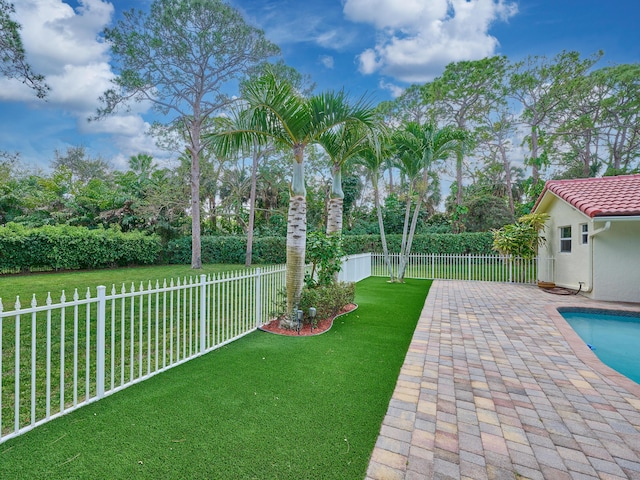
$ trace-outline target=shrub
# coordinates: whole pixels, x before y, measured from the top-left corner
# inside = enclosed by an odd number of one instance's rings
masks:
[[[496,253],[492,250],[493,236],[491,232],[480,232],[478,233],[444,234],[425,234],[415,235],[412,246],[412,253],[423,254],[473,254],[490,255]],[[244,263],[246,250],[246,236],[202,236],[202,263]],[[253,264],[282,264],[286,262],[286,237],[255,237],[253,247]],[[341,239],[343,252],[347,255],[362,253],[382,253],[382,246],[379,235],[342,235]],[[167,245],[164,254],[167,263],[178,264],[189,264],[191,260],[191,236],[170,241]],[[401,235],[388,235],[387,239],[390,253],[400,252]],[[308,242],[313,239],[310,234]],[[309,251],[310,242],[306,246]]]
[[[90,268],[100,268],[138,264],[153,264],[158,261],[161,250],[161,245],[159,237],[138,232],[124,233],[115,229],[90,229],[65,225],[49,226],[30,228],[20,225],[9,223],[0,229],[0,271],[4,272],[83,269]]]
[[[412,253],[421,254],[473,254],[490,255],[494,253],[492,249],[493,237],[492,232],[476,232],[478,233],[442,234],[427,234],[415,235],[412,244]],[[348,235],[343,237],[343,248],[347,255],[368,252],[377,253],[382,253],[382,245],[379,235]],[[389,253],[396,253],[400,251],[402,235],[386,235]]]
[[[299,308],[304,311],[304,322],[308,323],[312,320],[309,316],[309,308],[316,307],[316,320],[320,320],[337,315],[345,305],[353,303],[355,296],[355,283],[336,282],[328,285],[318,285],[312,288],[308,287],[304,288],[301,296]]]
[[[239,264],[244,263],[246,252],[246,236],[212,236],[208,235],[201,237],[203,263],[226,263]],[[286,237],[254,237],[252,259],[253,263],[272,264],[280,264],[286,262]],[[173,240],[168,243],[165,252],[165,257],[168,263],[175,264],[189,264],[191,260],[191,236]]]
[[[342,265],[342,258],[344,255],[340,235],[327,236],[324,232],[312,232],[307,236],[306,255],[306,261],[312,263],[312,272],[304,278],[307,285],[312,286],[317,283],[319,285],[328,285],[336,280]]]
[[[538,233],[544,231],[545,223],[550,216],[544,212],[539,214],[530,214],[520,217],[515,224],[506,225],[500,229],[493,231],[494,240],[493,243],[493,248],[502,254],[525,258],[533,258],[537,253],[538,247],[545,243],[545,238]]]

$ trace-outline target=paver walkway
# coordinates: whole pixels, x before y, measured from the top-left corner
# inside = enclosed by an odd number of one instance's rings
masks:
[[[640,386],[602,364],[555,310],[555,306],[570,306],[614,308],[621,305],[591,301],[582,297],[553,295],[531,286],[455,281],[435,281],[429,293],[385,418],[367,472],[367,480],[417,479],[640,479]],[[640,305],[627,304],[624,308],[640,310]]]

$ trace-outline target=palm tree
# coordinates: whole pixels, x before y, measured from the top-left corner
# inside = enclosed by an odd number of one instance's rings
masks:
[[[290,188],[287,239],[287,268],[286,275],[287,297],[287,310],[289,315],[297,309],[304,282],[304,274],[306,239],[306,192],[304,180],[304,159],[306,146],[316,142],[322,134],[343,124],[349,123],[372,124],[373,112],[362,99],[351,106],[344,91],[323,93],[306,98],[298,94],[290,83],[270,71],[244,88],[243,104],[244,108],[236,113],[229,121],[226,130],[212,136],[223,154],[238,150],[250,151],[256,141],[260,146],[271,142],[276,146],[286,147],[293,151],[293,173]]]
[[[393,135],[393,141],[397,154],[397,165],[408,180],[408,189],[400,257],[400,264],[396,280],[402,283],[407,265],[421,205],[426,201],[429,190],[429,180],[432,174],[432,168],[436,162],[446,159],[451,153],[459,153],[463,147],[467,137],[465,133],[461,130],[450,127],[439,128],[433,124],[427,124],[421,125],[411,121]],[[411,206],[414,195],[416,199],[416,203],[409,228],[409,219],[411,215]]]
[[[377,216],[383,252],[383,256],[391,281],[395,280],[394,272],[392,268],[388,251],[382,212],[380,202],[379,183],[385,168],[389,163],[388,159],[391,157],[390,140],[385,133],[379,135],[376,145],[371,143],[363,150],[359,152],[356,158],[356,162],[364,166],[368,172],[372,184],[374,196],[374,205],[376,209]]]
[[[343,207],[344,193],[342,189],[342,169],[346,166],[346,162],[369,148],[375,141],[374,131],[356,124],[344,124],[336,128],[328,131],[321,135],[318,142],[324,149],[330,159],[330,167],[332,178],[332,185],[327,212],[327,219],[326,234],[329,236],[341,234],[343,221]]]

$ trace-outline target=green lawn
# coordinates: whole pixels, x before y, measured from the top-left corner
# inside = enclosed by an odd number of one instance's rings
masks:
[[[74,412],[0,445],[0,478],[119,478],[252,479],[357,479],[363,477],[412,335],[430,285],[429,281],[411,280],[404,284],[388,284],[384,278],[370,278],[358,284],[356,300],[360,307],[350,314],[339,318],[330,332],[316,337],[294,338],[255,332],[240,340]]]
[[[32,296],[35,292],[38,304],[43,304],[46,299],[47,293],[51,292],[53,303],[59,302],[61,292],[64,290],[69,300],[77,287],[80,296],[85,297],[87,287],[91,288],[92,296],[96,294],[95,288],[99,285],[105,285],[110,293],[111,285],[115,284],[118,292],[124,281],[128,290],[133,281],[137,289],[141,281],[146,288],[150,280],[154,286],[156,279],[162,284],[163,279],[194,276],[246,269],[240,265],[213,264],[205,265],[199,270],[193,270],[187,265],[167,265],[80,271],[71,271],[59,273],[54,272],[19,275],[0,275],[0,294],[5,310],[12,309],[18,294],[23,307],[30,305]]]
[[[67,303],[72,300],[76,287],[80,299],[85,298],[88,287],[92,297],[96,296],[96,285],[107,285],[107,293],[111,293],[111,284],[119,294],[124,283],[127,291],[145,289],[159,280],[161,286],[164,279],[185,280],[203,274],[243,270],[241,265],[207,265],[201,270],[195,271],[184,265],[159,266],[5,276],[0,276],[0,294],[5,312],[13,309],[16,295],[20,296],[22,309],[29,308],[34,293],[39,305],[44,305],[49,291],[54,305],[60,301],[60,294],[64,289]],[[108,302],[106,310],[106,363],[108,388],[111,380],[112,340],[113,340],[113,387],[143,375],[158,357],[160,365],[163,359],[155,349],[155,339],[146,328],[139,330],[137,325],[146,324],[147,312],[152,312],[162,297],[151,295],[143,302],[145,310],[144,319],[138,315],[143,305],[136,301],[135,315],[131,315],[129,304],[121,310],[121,303]],[[88,310],[83,306],[77,308],[78,328],[74,328],[74,306],[65,307],[65,320],[64,403],[69,406],[85,399],[88,385],[92,396],[96,393],[95,362],[89,361],[91,371],[87,372],[86,331],[90,332],[90,355],[95,357],[96,333],[96,310],[94,305]],[[0,372],[2,376],[0,402],[0,421],[3,435],[14,430],[15,402],[15,316],[8,316],[2,322],[2,343],[0,347]],[[30,314],[22,314],[20,322],[20,404],[19,427],[25,427],[31,423],[31,402],[32,320]],[[45,313],[39,313],[36,320],[36,363],[35,384],[36,389],[35,420],[46,417],[46,371],[47,318]],[[60,411],[60,373],[62,309],[54,309],[51,315],[51,414]],[[189,322],[182,320],[182,338],[175,324],[173,330],[173,346],[183,345],[182,356],[196,345],[197,338],[185,334]],[[180,308],[180,299],[176,297],[173,312],[176,319],[187,314]],[[119,355],[123,344],[128,355],[130,346],[134,345],[135,355],[130,357]],[[186,307],[192,299],[191,295],[182,298],[182,305]],[[78,335],[77,355],[73,352],[74,338]],[[129,327],[131,319],[137,324],[132,334]],[[112,326],[110,319],[112,310],[117,318]],[[226,300],[233,296],[227,293]],[[218,336],[224,330],[218,329]],[[74,383],[76,374],[79,381]],[[167,344],[172,345],[167,337]]]

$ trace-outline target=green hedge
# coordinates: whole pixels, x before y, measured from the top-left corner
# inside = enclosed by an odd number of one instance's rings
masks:
[[[493,237],[491,232],[479,232],[477,233],[445,234],[423,234],[414,236],[412,244],[411,252],[418,254],[468,254],[489,255],[497,253],[492,249]],[[366,253],[364,252],[382,253],[382,244],[379,235],[349,235],[343,237],[343,249],[347,254]],[[403,235],[386,235],[389,253],[399,253]]]
[[[146,235],[140,232],[125,233],[111,229],[100,229],[90,230],[84,227],[77,227],[62,225],[30,228],[17,224],[9,223],[0,229],[0,273],[16,272],[83,269],[145,264],[153,264],[158,262],[162,249],[159,237]]]
[[[492,249],[493,237],[489,231],[480,233],[444,234],[431,234],[415,235],[412,244],[412,253],[459,254],[495,254]],[[246,236],[203,236],[201,240],[202,246],[202,263],[244,263],[246,250]],[[275,264],[286,263],[286,237],[254,237],[252,263]],[[382,247],[379,235],[348,235],[343,237],[343,249],[348,254],[371,252],[382,253]],[[191,237],[185,237],[168,243],[165,253],[165,257],[169,263],[180,264],[189,264],[191,260]],[[387,241],[390,253],[396,253],[400,251],[402,235],[387,235]]]
[[[201,236],[202,262],[206,264],[215,263],[243,264],[245,261],[247,240],[245,236]],[[286,237],[254,237],[252,259],[252,263],[273,264],[281,264],[286,262]],[[166,248],[165,257],[170,264],[189,264],[191,260],[191,237],[185,237],[169,242]]]

